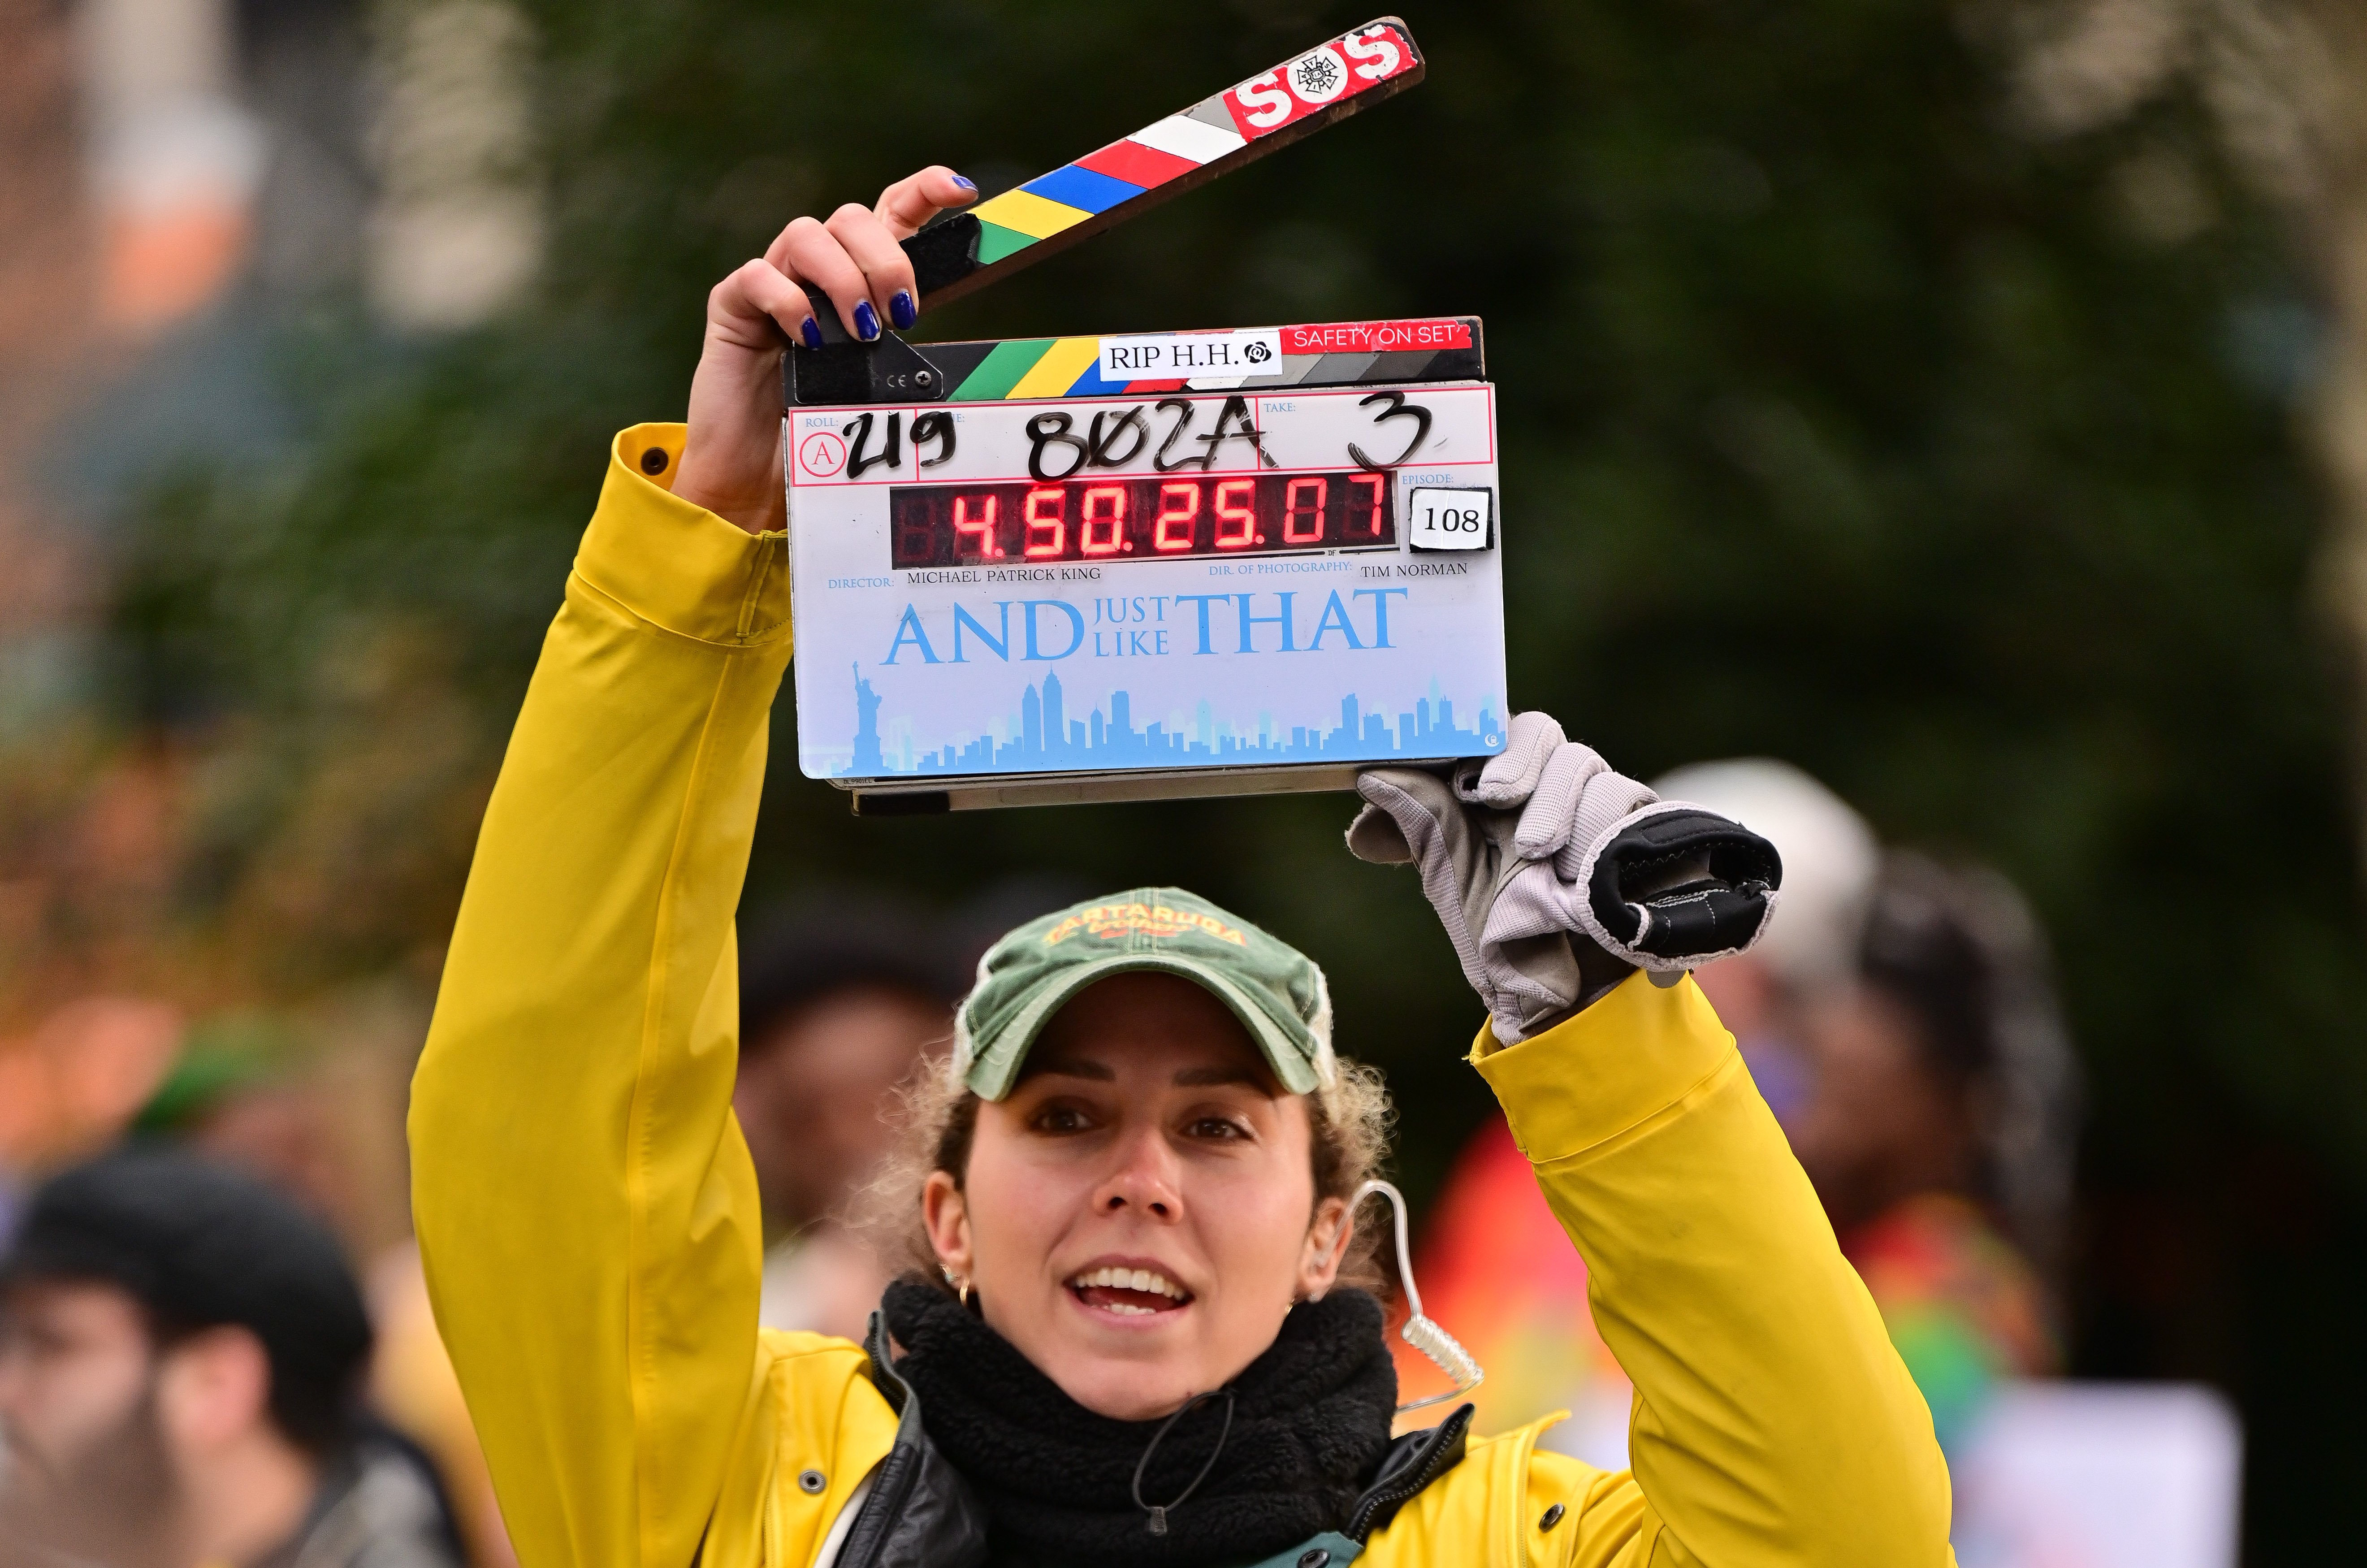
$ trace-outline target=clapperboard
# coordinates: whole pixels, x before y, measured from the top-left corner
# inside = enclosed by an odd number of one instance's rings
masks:
[[[819,297],[828,343],[785,356],[785,460],[793,580],[799,768],[850,790],[864,815],[1032,804],[1343,789],[1375,762],[1438,762],[1501,750],[1507,710],[1493,396],[1476,317],[930,344],[852,342]],[[1423,60],[1394,17],[1354,29],[1038,178],[941,220],[907,241],[925,303],[946,301],[1417,83]]]

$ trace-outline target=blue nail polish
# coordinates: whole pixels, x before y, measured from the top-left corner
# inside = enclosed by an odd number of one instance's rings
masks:
[[[917,311],[911,290],[900,290],[891,297],[889,303],[889,312],[892,324],[899,330],[910,330],[917,322]]]
[[[821,349],[824,346],[823,335],[817,321],[810,316],[801,323],[800,331],[805,345],[811,349]]]
[[[858,301],[854,312],[854,325],[858,338],[867,342],[878,337],[881,331],[877,312],[868,301]]]
[[[975,190],[976,187],[971,180],[957,174],[952,176],[956,184],[968,190]]]

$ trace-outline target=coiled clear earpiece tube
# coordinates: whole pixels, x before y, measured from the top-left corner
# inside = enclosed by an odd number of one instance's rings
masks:
[[[1481,1383],[1485,1372],[1473,1356],[1446,1329],[1424,1314],[1410,1263],[1408,1210],[1401,1193],[1389,1182],[1372,1178],[1358,1188],[1351,1204],[1352,1213],[1374,1194],[1386,1196],[1393,1211],[1398,1267],[1410,1313],[1399,1333],[1403,1340],[1440,1368],[1456,1385],[1453,1390],[1410,1401],[1396,1407],[1399,1414],[1460,1398]]]

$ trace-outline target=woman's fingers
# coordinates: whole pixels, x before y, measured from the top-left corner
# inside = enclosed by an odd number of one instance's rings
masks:
[[[932,165],[886,188],[873,210],[847,203],[824,222],[799,217],[781,232],[761,260],[736,273],[718,289],[719,310],[724,289],[734,289],[747,310],[772,316],[795,339],[820,347],[820,332],[803,298],[790,306],[773,284],[752,275],[749,268],[762,265],[794,293],[807,283],[828,294],[846,332],[860,341],[877,340],[884,327],[909,328],[918,320],[918,291],[911,263],[899,244],[943,209],[976,199],[972,184],[943,165]]]
[[[944,165],[931,165],[886,187],[875,206],[875,214],[897,240],[909,237],[943,209],[968,204],[977,199],[977,190],[971,182]]]
[[[710,291],[709,324],[741,347],[755,351],[776,347],[766,324],[773,322],[793,340],[819,348],[823,341],[804,290],[764,257],[744,263]]]
[[[873,301],[866,273],[832,230],[808,216],[793,221],[767,253],[767,258],[791,279],[818,287],[830,297],[842,324],[852,336],[866,342],[878,338],[881,330],[881,310]]]
[[[865,274],[871,298],[883,318],[899,330],[910,329],[917,320],[917,289],[911,262],[895,236],[872,210],[852,203],[838,208],[825,226]]]

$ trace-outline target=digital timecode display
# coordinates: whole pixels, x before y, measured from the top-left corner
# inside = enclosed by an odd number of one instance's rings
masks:
[[[1176,476],[889,488],[891,567],[898,569],[977,564],[1158,559],[1394,548],[1398,536],[1387,474],[1350,471],[1189,478]]]

